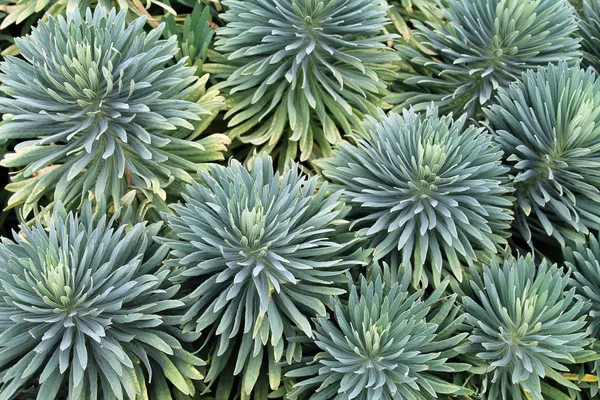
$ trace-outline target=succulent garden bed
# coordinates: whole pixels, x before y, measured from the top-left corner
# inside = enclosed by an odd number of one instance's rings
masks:
[[[0,399],[224,400],[549,399],[597,399],[600,363],[600,0],[0,0],[0,395]]]

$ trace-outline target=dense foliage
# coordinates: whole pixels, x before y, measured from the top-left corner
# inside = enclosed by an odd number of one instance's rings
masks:
[[[419,45],[415,37],[411,20],[434,20],[443,17],[442,9],[438,4],[438,0],[391,0],[387,3],[391,6],[388,10],[388,15],[392,23],[388,27],[400,34],[406,42],[410,42],[414,45]]]
[[[64,13],[68,11],[86,10],[88,7],[96,5],[108,9],[115,7],[128,13],[130,18],[149,15],[147,10],[139,7],[140,2],[135,0],[29,0],[0,0],[0,6],[4,5],[8,14],[1,23],[0,29],[5,28],[13,24],[19,24],[32,17],[39,16],[43,13],[50,15],[54,15]],[[156,0],[146,0],[147,8],[155,4],[168,12],[175,13],[174,9],[168,5],[168,2],[163,2]],[[156,21],[150,19],[150,24],[155,25]]]
[[[600,397],[600,50],[600,0],[0,0],[0,400],[104,399],[127,400],[435,400],[586,400]]]

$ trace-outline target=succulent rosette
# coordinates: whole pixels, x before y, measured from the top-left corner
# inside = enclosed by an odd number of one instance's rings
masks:
[[[169,398],[173,395],[192,395],[196,392],[193,381],[203,378],[198,368],[205,363],[182,347],[182,343],[188,339],[179,331],[177,314],[184,303],[174,298],[179,287],[169,281],[170,269],[160,266],[169,249],[154,243],[152,237],[158,233],[161,224],[115,225],[115,219],[91,213],[92,207],[87,202],[81,215],[69,213],[59,204],[45,227],[38,221],[33,227],[23,226],[20,233],[0,243],[0,399],[21,398],[19,392],[33,384],[38,385],[37,399],[110,399]]]

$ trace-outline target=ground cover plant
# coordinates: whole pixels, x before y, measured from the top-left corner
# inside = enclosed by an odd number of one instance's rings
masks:
[[[600,0],[0,0],[0,400],[32,399],[207,400],[404,400],[463,399],[583,400],[599,398],[600,345]]]

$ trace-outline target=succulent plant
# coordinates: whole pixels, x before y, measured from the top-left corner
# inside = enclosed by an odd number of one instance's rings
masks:
[[[591,342],[585,329],[585,302],[575,299],[575,288],[568,289],[569,276],[555,265],[550,265],[545,259],[537,266],[530,254],[524,257],[505,259],[502,265],[496,260],[485,266],[481,274],[472,268],[471,291],[463,299],[464,310],[467,315],[466,322],[470,327],[469,340],[472,344],[468,360],[483,380],[479,387],[485,388],[482,397],[486,399],[544,399],[543,393],[553,389],[541,379],[546,378],[555,381],[558,385],[578,391],[578,387],[559,373],[570,371],[566,365],[582,362],[596,353],[589,349]]]
[[[146,225],[142,224],[116,226],[113,220],[93,213],[87,202],[80,216],[68,213],[59,203],[44,227],[39,221],[31,228],[25,225],[13,239],[2,239],[0,246],[0,346],[0,399],[19,398],[19,390],[32,383],[39,383],[37,399],[69,398],[76,399],[118,398],[134,400],[140,398],[170,399],[172,394],[190,395],[194,393],[193,381],[203,378],[197,368],[205,363],[182,347],[185,335],[178,333],[176,311],[183,303],[173,298],[179,287],[169,282],[171,270],[160,266],[169,249],[154,243],[152,237],[158,233],[161,224]]]
[[[599,48],[600,44],[600,1],[596,0],[583,0],[582,11],[580,12],[581,18],[579,22],[579,33],[582,38],[581,45],[583,52],[583,59],[582,66],[587,67],[593,67],[597,72],[600,71],[600,52]]]
[[[575,288],[577,296],[583,301],[588,301],[590,304],[587,320],[587,326],[591,336],[596,340],[600,339],[600,245],[598,237],[589,234],[585,244],[580,243],[569,247],[563,248],[563,253],[565,261],[565,266],[572,271],[570,286]],[[581,392],[585,393],[589,393],[591,398],[597,397],[599,392],[598,381],[600,374],[600,360],[596,356],[593,364],[584,364],[580,369],[578,376],[584,382],[583,386],[578,380],[578,385],[587,390]],[[598,340],[593,348],[598,352]],[[591,371],[595,372],[595,375],[583,375]]]
[[[465,115],[456,121],[450,116],[438,116],[438,110],[432,106],[424,116],[407,109],[400,115],[392,112],[387,115],[380,111],[378,118],[370,117],[364,122],[368,136],[358,139],[356,146],[341,142],[334,152],[334,157],[320,160],[317,164],[335,185],[343,190],[348,203],[353,209],[349,216],[358,230],[358,235],[367,239],[368,246],[375,248],[375,260],[388,256],[392,258],[392,265],[412,266],[412,284],[427,286],[431,279],[437,286],[441,281],[443,268],[450,270],[458,280],[462,279],[463,266],[471,264],[476,258],[495,253],[506,241],[511,220],[511,199],[505,195],[511,191],[502,181],[507,170],[500,163],[501,153],[488,134],[482,129],[467,125]]]
[[[226,70],[226,82],[232,107],[225,116],[229,118],[230,136],[259,147],[280,158],[280,164],[296,158],[299,148],[301,161],[329,153],[331,145],[341,139],[340,129],[349,135],[354,128],[360,128],[360,117],[365,113],[374,112],[386,87],[386,80],[392,76],[388,63],[398,58],[384,43],[394,37],[383,33],[383,27],[389,21],[386,16],[387,8],[382,0],[243,0],[228,0],[221,3],[230,9],[220,17],[228,24],[217,31],[216,49],[224,55],[227,65],[216,70]]]
[[[84,19],[77,13],[69,14],[66,20],[61,16],[43,21],[28,37],[16,39],[24,59],[9,57],[0,65],[0,89],[11,97],[0,98],[0,110],[8,120],[0,126],[0,139],[19,139],[14,152],[5,156],[2,166],[20,168],[7,188],[15,193],[8,203],[10,207],[23,204],[25,217],[41,202],[43,197],[52,194],[69,209],[75,208],[92,192],[98,199],[103,193],[117,207],[122,196],[131,189],[139,189],[140,196],[146,190],[154,194],[157,201],[164,201],[168,190],[178,192],[177,183],[192,181],[190,173],[203,170],[208,162],[221,159],[228,138],[223,135],[213,135],[198,141],[189,140],[201,115],[209,112],[196,103],[198,90],[204,90],[191,68],[185,67],[183,59],[175,65],[165,67],[176,52],[176,37],[161,41],[162,25],[148,33],[144,32],[145,18],[140,18],[127,25],[124,10],[117,14],[114,9],[108,13],[100,6],[93,13],[88,9]]]
[[[299,358],[300,346],[295,343],[286,343],[286,338],[302,333],[309,337],[314,333],[309,318],[323,314],[330,295],[344,293],[343,283],[347,281],[346,270],[361,263],[363,256],[360,250],[350,252],[358,244],[343,221],[345,209],[338,193],[328,194],[326,184],[316,190],[316,178],[306,179],[298,170],[297,163],[282,176],[274,171],[271,158],[265,154],[255,159],[250,172],[237,161],[232,161],[228,167],[217,166],[202,176],[203,185],[195,182],[187,187],[183,204],[172,205],[176,215],[168,215],[168,223],[180,240],[166,240],[172,250],[169,264],[180,270],[173,279],[188,292],[183,299],[188,308],[182,319],[184,332],[203,332],[204,345],[211,347],[210,356],[211,362],[206,378],[207,383],[213,382],[228,364],[235,363],[234,375],[242,374],[243,392],[250,394],[258,378],[263,359],[267,355],[272,390],[278,388],[281,367],[278,363],[284,355],[288,363]]]
[[[567,247],[563,249],[565,264],[572,272],[572,276],[571,285],[576,288],[577,293],[582,299],[589,300],[591,304],[591,308],[589,312],[590,320],[588,325],[592,336],[597,339],[600,339],[600,244],[598,238],[593,235],[589,235],[585,244],[577,244],[572,247]]]
[[[592,71],[569,67],[565,62],[535,71],[524,72],[520,81],[511,84],[509,88],[500,90],[495,104],[485,111],[490,126],[495,132],[495,140],[500,144],[510,166],[517,199],[516,226],[521,235],[531,244],[535,238],[539,243],[551,237],[564,245],[568,241],[582,242],[584,234],[590,229],[597,229],[600,223],[600,175],[598,171],[600,167],[600,82]]]
[[[581,56],[578,41],[574,36],[577,26],[573,7],[566,0],[453,0],[444,11],[444,19],[426,23],[416,22],[416,38],[427,51],[422,51],[414,46],[404,45],[396,47],[406,64],[392,88],[393,94],[384,99],[396,105],[395,111],[412,105],[421,111],[433,100],[443,113],[451,111],[458,115],[465,112],[472,116],[479,116],[482,107],[488,103],[498,88],[506,87],[523,72],[551,62],[568,61],[572,66],[579,61]]]
[[[343,304],[338,297],[332,297],[330,304],[333,314],[331,318],[317,317],[316,342],[321,352],[316,355],[312,364],[291,371],[285,376],[301,378],[290,397],[308,398],[312,400],[423,399],[436,398],[439,394],[466,395],[469,391],[446,380],[438,374],[449,374],[464,370],[469,365],[447,362],[455,353],[454,349],[465,339],[467,334],[455,332],[463,318],[457,317],[458,309],[455,305],[456,294],[442,298],[447,281],[425,299],[421,291],[409,295],[406,288],[379,275],[374,282],[368,282],[363,276],[360,281],[360,292],[352,285],[348,302]],[[450,323],[443,327],[439,326],[448,319]]]

